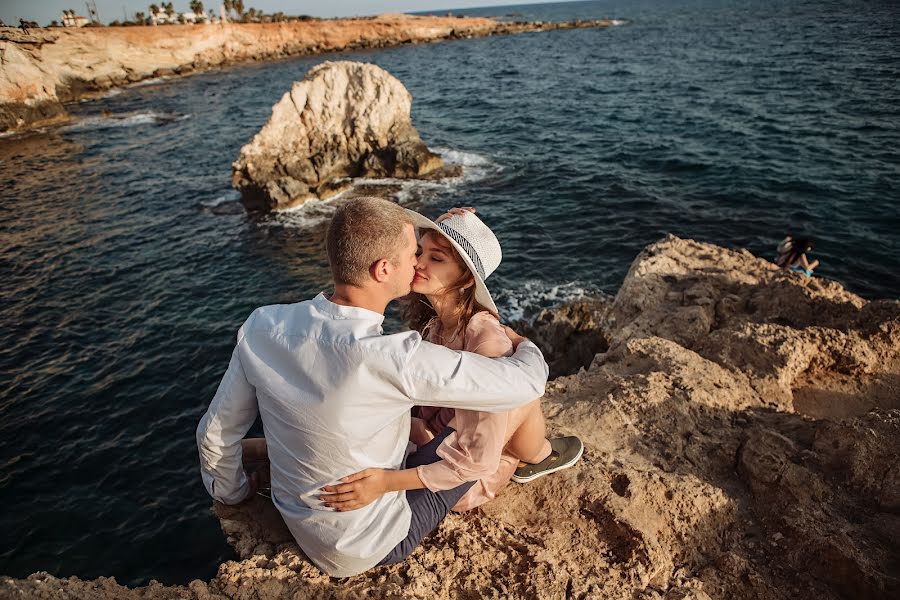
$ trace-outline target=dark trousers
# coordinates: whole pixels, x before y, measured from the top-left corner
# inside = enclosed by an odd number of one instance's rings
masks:
[[[450,490],[434,492],[426,488],[406,491],[406,495],[412,514],[408,536],[397,545],[378,565],[383,565],[401,562],[409,556],[427,535],[436,529],[452,508],[476,482],[468,482]],[[405,467],[412,468],[436,462],[441,459],[435,452],[446,437],[455,430],[447,427],[430,442],[408,456]]]

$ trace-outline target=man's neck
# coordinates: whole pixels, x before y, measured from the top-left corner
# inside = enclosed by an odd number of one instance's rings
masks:
[[[333,303],[341,305],[362,308],[375,312],[379,314],[384,314],[386,307],[390,300],[386,299],[363,288],[345,284],[335,284],[333,293],[328,299]]]

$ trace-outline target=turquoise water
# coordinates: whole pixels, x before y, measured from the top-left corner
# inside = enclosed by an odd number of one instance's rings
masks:
[[[84,577],[113,575],[126,584],[210,578],[221,560],[231,556],[199,478],[193,432],[226,366],[237,327],[256,305],[307,299],[329,284],[321,242],[330,207],[326,204],[264,219],[247,217],[229,186],[230,166],[242,146],[267,120],[272,104],[312,66],[326,59],[343,58],[377,63],[399,78],[413,94],[413,120],[426,143],[467,168],[464,180],[442,184],[405,184],[399,200],[432,216],[453,205],[475,204],[503,242],[504,261],[490,283],[507,318],[583,292],[614,293],[639,249],[669,232],[769,256],[784,232],[815,235],[822,273],[866,297],[900,297],[896,200],[900,174],[900,7],[895,3],[831,2],[592,2],[470,10],[474,14],[520,13],[536,19],[619,18],[628,22],[618,27],[527,34],[288,60],[150,83],[72,107],[75,124],[30,136],[0,139],[0,269],[4,283],[0,296],[0,502],[1,507],[0,574],[23,576],[37,570]]]

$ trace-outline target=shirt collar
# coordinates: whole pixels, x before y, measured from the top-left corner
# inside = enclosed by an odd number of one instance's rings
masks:
[[[378,327],[379,332],[383,331],[381,326],[384,320],[384,315],[361,307],[341,305],[332,302],[326,297],[325,292],[320,292],[312,301],[318,310],[335,318],[342,319],[349,319],[371,321],[373,325]]]

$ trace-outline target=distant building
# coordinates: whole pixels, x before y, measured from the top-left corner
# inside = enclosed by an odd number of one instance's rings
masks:
[[[153,25],[189,23],[210,23],[211,21],[209,14],[197,14],[193,12],[174,13],[170,16],[165,10],[161,10],[155,13],[150,12],[150,20]]]
[[[185,23],[209,23],[210,19],[209,15],[204,13],[200,14],[197,14],[193,12],[186,12],[181,15]]]
[[[151,12],[150,15],[151,24],[156,25],[172,23],[176,23],[178,22],[176,13],[170,17],[168,13],[164,10],[160,10],[155,13]]]
[[[62,23],[64,27],[83,27],[90,22],[88,18],[83,16],[75,15],[74,13],[66,12],[62,12]]]

